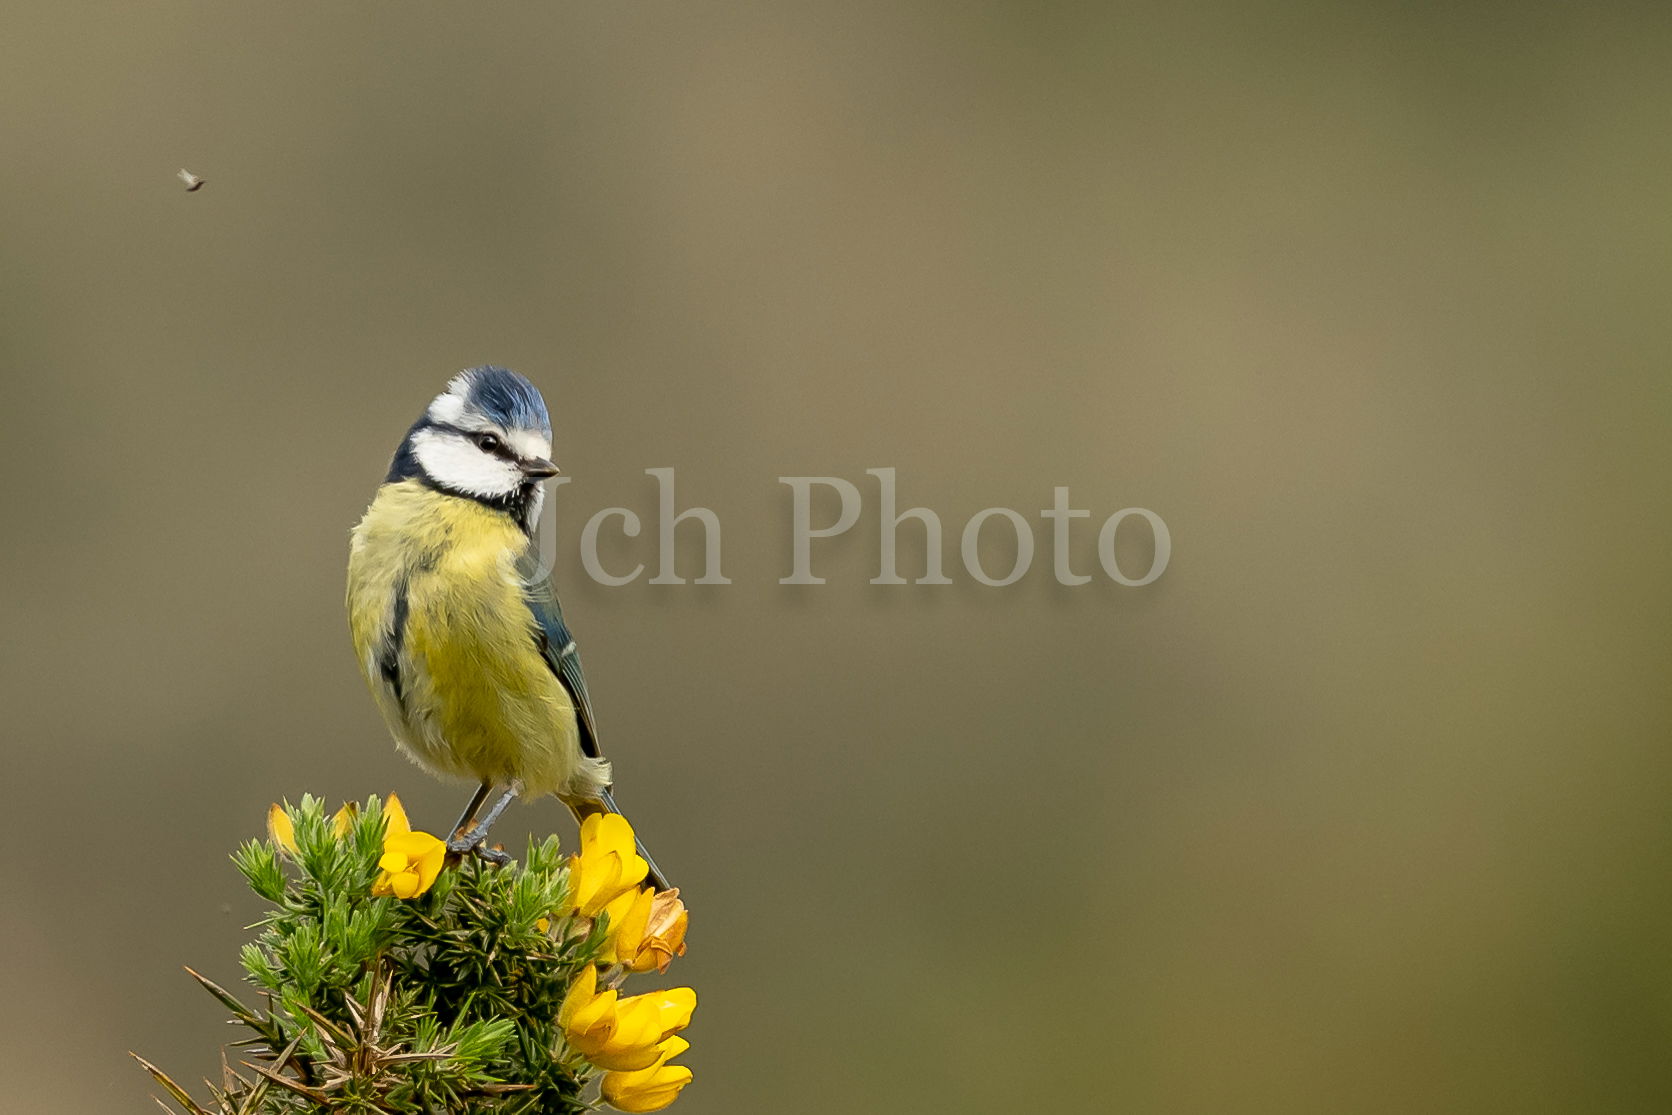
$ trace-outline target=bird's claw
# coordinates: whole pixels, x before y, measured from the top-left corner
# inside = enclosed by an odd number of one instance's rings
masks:
[[[457,831],[446,843],[448,853],[461,857],[472,854],[491,864],[502,866],[510,862],[511,856],[500,847],[489,847],[485,845],[486,833],[472,829]]]

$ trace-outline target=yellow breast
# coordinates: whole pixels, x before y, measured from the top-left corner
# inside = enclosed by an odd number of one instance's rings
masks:
[[[581,764],[574,704],[539,652],[533,619],[524,602],[517,561],[529,541],[510,516],[464,498],[446,495],[411,480],[384,486],[352,535],[348,599],[351,630],[361,667],[396,741],[419,763],[437,773],[502,783],[521,778],[528,793],[563,792]]]

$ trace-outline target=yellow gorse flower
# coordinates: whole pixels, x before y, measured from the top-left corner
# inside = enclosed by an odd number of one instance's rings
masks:
[[[608,919],[608,932],[596,958],[600,965],[625,964],[627,959],[635,955],[646,928],[654,893],[652,888],[644,887],[626,891],[607,904],[600,913]]]
[[[601,964],[620,964],[634,972],[665,971],[673,958],[685,954],[684,942],[689,916],[677,889],[661,892],[645,887],[626,892],[609,903],[602,911],[609,917],[609,932],[598,958]]]
[[[637,854],[634,833],[625,817],[612,813],[597,813],[587,817],[582,824],[580,834],[580,852],[569,860],[570,911],[584,917],[595,917],[610,903],[625,893],[639,886],[648,873],[648,863]]]
[[[284,808],[279,803],[272,803],[267,814],[267,830],[270,841],[282,849],[294,855],[300,853],[295,838],[294,826]]]
[[[380,874],[372,885],[373,895],[410,899],[428,891],[438,876],[447,854],[446,842],[425,832],[411,830],[404,808],[395,794],[391,793],[385,808],[385,826],[382,856],[379,861]]]
[[[688,1025],[696,1005],[696,994],[692,988],[676,988],[623,998],[613,989],[597,992],[597,968],[587,964],[577,976],[561,1006],[558,1020],[569,1044],[595,1066],[611,1071],[628,1072],[651,1069],[662,1056],[661,1043]]]
[[[647,972],[653,968],[663,973],[673,958],[684,955],[686,951],[685,939],[689,921],[689,913],[679,896],[678,888],[656,893],[654,897],[644,936],[629,967],[636,972]]]
[[[384,804],[385,833],[406,832],[412,831],[408,818],[403,805],[396,793],[391,792]]]
[[[638,1113],[659,1111],[673,1103],[683,1088],[691,1082],[693,1075],[689,1068],[666,1063],[689,1049],[689,1042],[676,1035],[668,1038],[658,1046],[659,1057],[654,1064],[643,1070],[607,1072],[602,1079],[601,1096],[606,1103],[623,1112]]]
[[[383,855],[379,861],[380,875],[373,883],[372,894],[409,899],[426,892],[434,883],[446,858],[447,851],[445,842],[430,834],[421,831],[385,837]]]

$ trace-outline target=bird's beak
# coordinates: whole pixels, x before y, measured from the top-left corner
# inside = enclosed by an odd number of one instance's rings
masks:
[[[526,478],[537,479],[550,477],[557,474],[561,471],[555,463],[546,458],[523,459],[518,462],[518,466]]]

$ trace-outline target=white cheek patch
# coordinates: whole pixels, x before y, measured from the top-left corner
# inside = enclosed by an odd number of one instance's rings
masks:
[[[489,498],[505,497],[516,491],[524,478],[515,464],[483,452],[473,443],[454,433],[425,429],[413,435],[413,452],[421,467],[440,486],[468,494]]]

